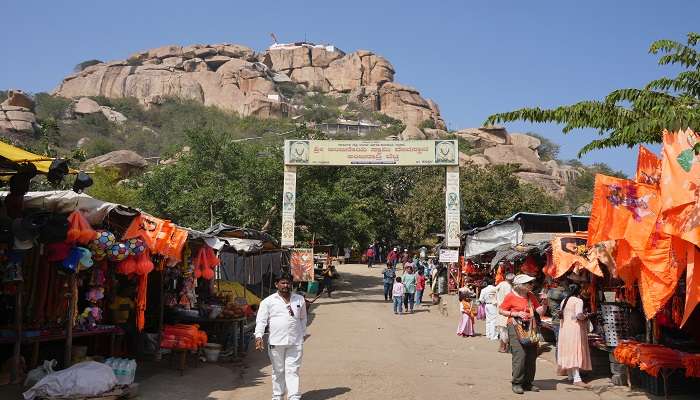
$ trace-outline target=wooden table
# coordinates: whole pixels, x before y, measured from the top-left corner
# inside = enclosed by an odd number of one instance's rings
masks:
[[[64,330],[63,332],[29,337],[22,337],[20,343],[21,344],[32,344],[32,354],[29,366],[29,368],[35,368],[38,364],[39,351],[40,343],[56,341],[63,341],[67,339],[67,334]],[[108,328],[92,330],[74,330],[72,334],[73,338],[97,336],[100,335],[110,335],[110,356],[115,356],[115,344],[117,336],[122,336],[126,333],[121,328],[116,326]],[[8,338],[0,338],[0,344],[14,344],[17,342],[16,338]]]

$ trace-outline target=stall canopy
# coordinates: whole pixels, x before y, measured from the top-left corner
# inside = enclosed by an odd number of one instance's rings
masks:
[[[569,214],[544,214],[520,212],[506,219],[494,221],[483,227],[473,229],[464,233],[464,258],[470,258],[497,249],[502,246],[506,247],[521,244],[536,244],[549,240],[557,233],[586,231],[589,217]]]
[[[43,155],[38,155],[22,149],[0,141],[0,176],[5,176],[14,174],[20,164],[30,163],[34,165],[39,173],[47,174],[54,159]],[[77,171],[70,169],[69,173],[77,173]]]
[[[75,210],[81,210],[83,214],[91,224],[98,225],[104,220],[111,211],[123,206],[113,203],[106,202],[92,197],[84,193],[79,194],[73,191],[61,190],[63,191],[56,191],[28,192],[23,196],[24,208],[45,209],[60,213],[69,213]],[[6,191],[0,191],[0,198],[4,198],[10,193]]]
[[[218,223],[205,230],[205,234],[216,236],[220,240],[224,242],[238,252],[251,253],[263,251],[280,250],[279,244],[272,236],[267,233],[247,228],[236,227],[222,223]]]

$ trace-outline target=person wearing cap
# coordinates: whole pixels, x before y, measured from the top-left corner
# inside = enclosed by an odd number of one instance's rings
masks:
[[[522,345],[519,340],[514,325],[520,321],[528,321],[532,323],[536,323],[532,310],[540,315],[544,314],[546,305],[541,305],[536,295],[532,293],[534,277],[524,274],[518,274],[513,280],[513,291],[507,295],[499,308],[499,313],[509,319],[507,327],[512,357],[512,391],[517,394],[522,394],[526,391],[538,392],[539,388],[533,384],[536,371],[537,345]]]
[[[499,341],[499,352],[504,353],[508,352],[507,318],[499,313],[497,316],[495,323]],[[506,296],[512,291],[512,283],[515,276],[512,272],[505,275],[505,280],[499,283],[496,287],[496,304],[499,309]]]
[[[395,247],[388,253],[387,258],[387,263],[392,265],[391,266],[395,269],[396,269],[396,265],[398,261],[398,251],[396,247]]]
[[[262,351],[264,347],[263,335],[269,326],[268,353],[272,366],[272,400],[283,400],[286,391],[288,400],[301,400],[299,373],[303,351],[303,343],[306,332],[307,320],[307,311],[304,297],[291,292],[293,280],[291,275],[285,273],[278,278],[275,283],[277,291],[261,301],[257,314],[255,332],[255,349]]]

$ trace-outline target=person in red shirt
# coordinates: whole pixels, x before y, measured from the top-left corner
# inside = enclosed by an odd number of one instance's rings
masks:
[[[418,270],[418,274],[416,284],[416,306],[420,306],[422,302],[422,298],[426,283],[426,278],[424,275],[424,271],[422,270]]]
[[[536,371],[537,345],[523,346],[518,339],[514,324],[524,322],[536,323],[534,319],[533,310],[540,315],[544,314],[546,305],[541,305],[536,296],[532,293],[534,277],[520,273],[513,280],[514,287],[512,292],[505,297],[499,309],[501,315],[508,317],[507,329],[512,356],[512,391],[517,394],[522,394],[526,391],[538,392],[539,388],[532,384]]]
[[[373,246],[369,246],[369,247],[366,253],[368,265],[368,268],[372,268],[375,254]]]

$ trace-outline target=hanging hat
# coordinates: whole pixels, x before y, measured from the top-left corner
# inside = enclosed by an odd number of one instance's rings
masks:
[[[64,159],[56,159],[52,160],[47,175],[47,180],[54,185],[56,185],[62,181],[63,177],[69,173],[68,161]]]
[[[93,180],[86,172],[80,171],[77,175],[75,179],[73,187],[73,191],[77,193],[81,193],[87,188],[93,185]]]
[[[81,251],[80,251],[78,247],[73,247],[70,251],[68,257],[63,261],[62,266],[67,269],[73,272],[77,271],[81,259],[83,255]]]
[[[513,283],[517,285],[524,284],[532,281],[536,279],[535,278],[529,275],[524,274],[520,274],[514,277]]]

